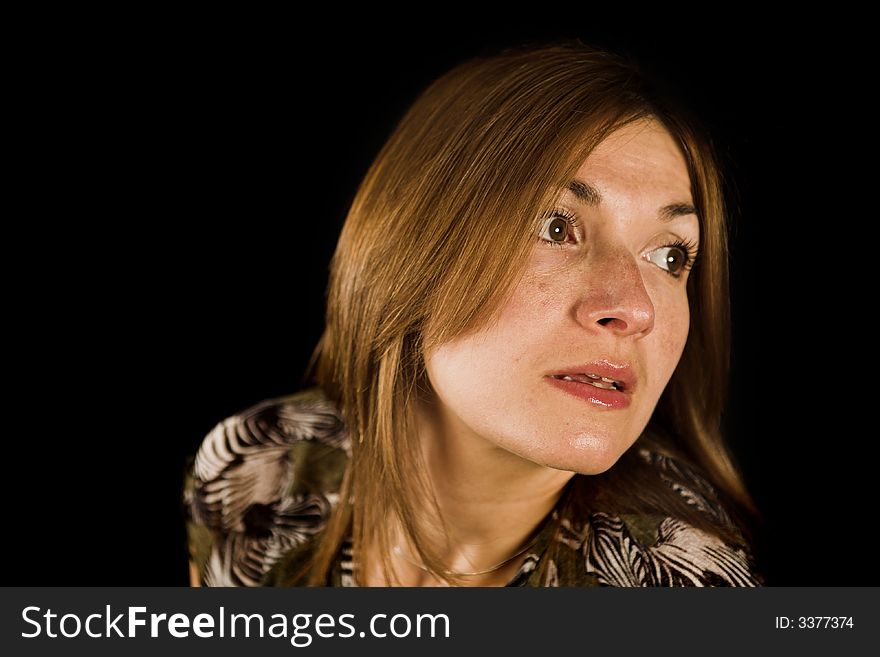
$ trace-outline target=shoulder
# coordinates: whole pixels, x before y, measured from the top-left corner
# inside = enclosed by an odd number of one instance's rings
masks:
[[[187,460],[183,498],[190,556],[196,564],[201,582],[208,586],[256,586],[280,557],[301,545],[322,530],[336,501],[345,467],[350,457],[350,443],[337,408],[318,388],[310,388],[293,394],[264,400],[219,421],[203,439],[198,451]]]
[[[558,539],[567,548],[561,555],[559,564],[553,564],[552,571],[567,570],[573,580],[594,585],[619,586],[761,586],[763,579],[755,570],[751,550],[744,544],[734,544],[674,516],[657,513],[631,513],[615,515],[602,512],[592,512],[587,519],[563,518]],[[674,456],[643,449],[638,454],[641,459],[654,467],[662,480],[688,504],[707,516],[713,523],[726,526],[735,533],[739,533],[712,485],[699,469]]]

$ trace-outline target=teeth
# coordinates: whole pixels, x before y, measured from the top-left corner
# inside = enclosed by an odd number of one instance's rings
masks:
[[[592,385],[601,389],[614,390],[620,389],[620,384],[613,379],[593,374],[585,374],[581,375],[577,375],[578,379],[568,375],[555,375],[554,378]],[[585,378],[590,379],[586,381],[582,379]]]

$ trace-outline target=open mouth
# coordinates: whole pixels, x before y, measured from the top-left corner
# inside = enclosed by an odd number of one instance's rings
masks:
[[[594,386],[601,389],[608,390],[624,391],[624,384],[620,381],[610,378],[588,373],[589,374],[577,374],[555,375],[551,378],[576,382]]]

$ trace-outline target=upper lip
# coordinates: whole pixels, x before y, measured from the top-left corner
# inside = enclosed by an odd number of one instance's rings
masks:
[[[631,366],[627,363],[614,362],[608,359],[602,359],[593,362],[565,367],[549,373],[549,377],[576,374],[593,374],[614,380],[623,392],[631,393],[635,388],[637,378]]]

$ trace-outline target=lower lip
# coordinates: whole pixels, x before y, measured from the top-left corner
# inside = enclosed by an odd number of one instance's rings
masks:
[[[616,390],[610,390],[599,388],[590,384],[583,383],[550,377],[546,377],[548,382],[565,392],[584,401],[603,407],[611,409],[626,409],[630,403],[630,394]]]

